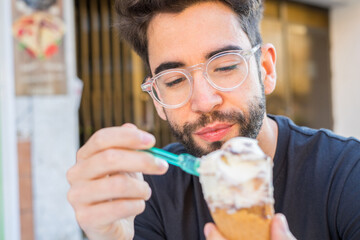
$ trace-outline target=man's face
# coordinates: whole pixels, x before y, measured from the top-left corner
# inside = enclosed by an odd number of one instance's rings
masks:
[[[167,120],[174,134],[187,148],[193,155],[200,156],[206,154],[219,148],[227,140],[238,135],[255,138],[258,134],[265,114],[265,101],[264,92],[259,79],[259,72],[254,55],[249,62],[249,75],[242,85],[230,92],[222,92],[213,88],[203,76],[201,71],[192,71],[193,81],[193,94],[188,103],[178,109],[167,109],[155,102],[158,113],[163,119]],[[161,65],[186,67],[205,62],[209,53],[233,46],[248,50],[252,48],[247,36],[242,30],[234,12],[224,4],[213,2],[206,2],[194,5],[177,14],[167,13],[156,15],[150,23],[148,30],[148,42],[149,60],[152,73]]]

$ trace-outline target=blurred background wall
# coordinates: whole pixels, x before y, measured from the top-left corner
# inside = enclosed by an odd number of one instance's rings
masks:
[[[332,79],[332,89],[333,113],[334,123],[333,128],[335,132],[347,136],[354,136],[360,139],[360,127],[358,123],[358,120],[360,116],[360,96],[359,92],[360,86],[360,67],[356,66],[360,63],[360,45],[358,41],[360,34],[360,29],[358,25],[360,21],[360,1],[353,1],[348,6],[336,7],[331,11],[330,18],[331,59]]]
[[[1,117],[8,121],[2,121],[1,130],[2,164],[1,185],[1,196],[5,203],[0,205],[1,227],[0,239],[12,240],[21,239],[37,239],[41,240],[58,239],[78,240],[82,238],[81,232],[77,224],[71,207],[66,196],[69,187],[65,175],[67,170],[74,164],[76,152],[79,146],[78,128],[78,112],[81,90],[81,81],[77,79],[76,66],[74,23],[74,4],[72,0],[48,0],[44,1],[30,0],[7,0],[1,2],[1,11],[6,14],[1,15],[2,37],[1,52],[6,54],[1,54]],[[11,211],[12,205],[16,205],[16,210]],[[8,153],[13,149],[13,154]],[[11,124],[8,119],[12,120]]]
[[[4,36],[0,40],[0,89],[1,93],[0,126],[1,139],[0,144],[0,239],[12,240],[23,239],[61,239],[74,240],[83,238],[72,210],[66,199],[66,193],[69,187],[65,177],[67,169],[75,163],[76,150],[98,129],[132,122],[157,136],[157,146],[162,146],[174,140],[169,131],[166,123],[158,118],[150,98],[139,89],[146,72],[140,59],[125,43],[120,41],[116,29],[116,15],[113,10],[113,0],[46,0],[42,6],[30,5],[36,0],[10,0],[0,2],[0,25],[4,27]],[[359,76],[360,46],[357,42],[360,36],[360,30],[357,25],[360,20],[360,2],[355,0],[311,0],[288,1],[266,0],[264,20],[260,26],[265,42],[274,43],[278,54],[278,84],[275,92],[266,99],[269,113],[290,116],[296,123],[316,128],[329,128],[342,135],[360,137],[360,128],[357,123],[360,113]],[[56,41],[57,53],[52,46],[40,56],[36,51],[29,54],[23,42],[11,29],[21,17],[33,16],[37,12],[49,14],[60,19],[53,22],[64,24],[65,30],[60,41]]]
[[[16,143],[15,116],[14,75],[13,60],[11,48],[12,48],[12,38],[10,34],[0,37],[0,71],[0,239],[20,239],[19,217],[20,219],[18,183],[18,167]],[[2,30],[5,34],[11,32],[10,6],[3,1],[0,1],[0,26],[2,26]]]

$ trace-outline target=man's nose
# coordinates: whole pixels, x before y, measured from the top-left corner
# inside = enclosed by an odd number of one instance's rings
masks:
[[[222,96],[221,96],[217,90],[210,85],[202,72],[203,71],[195,71],[192,73],[193,79],[193,91],[191,99],[190,99],[192,111],[196,112],[207,113],[212,111],[217,107],[222,104],[223,100]]]

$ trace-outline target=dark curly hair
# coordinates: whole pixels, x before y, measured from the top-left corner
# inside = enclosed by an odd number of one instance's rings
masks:
[[[148,55],[147,30],[149,23],[156,14],[161,12],[174,13],[178,13],[190,6],[196,3],[214,1],[221,2],[227,5],[237,13],[242,29],[248,36],[253,47],[254,46],[263,42],[260,33],[259,26],[263,13],[263,0],[116,0],[114,5],[119,16],[119,19],[117,24],[121,38],[127,41],[139,55],[147,65],[149,68]],[[257,54],[258,60],[261,54]]]

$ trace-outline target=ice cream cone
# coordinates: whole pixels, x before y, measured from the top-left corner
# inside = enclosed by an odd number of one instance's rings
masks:
[[[229,213],[226,209],[217,209],[211,212],[213,218],[219,230],[227,240],[270,240],[270,225],[271,219],[273,215],[273,207],[270,203],[268,205],[258,206],[250,208],[241,209],[233,213]]]
[[[272,179],[272,162],[270,158],[264,154],[258,145],[256,140],[247,138],[234,138],[225,143],[222,148],[203,157],[199,168],[200,180],[202,186],[205,199],[209,207],[214,220],[221,233],[229,240],[270,240],[270,223],[274,213],[273,203],[274,205]]]

